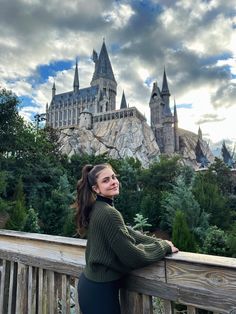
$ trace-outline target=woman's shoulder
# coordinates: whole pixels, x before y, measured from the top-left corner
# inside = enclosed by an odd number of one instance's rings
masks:
[[[100,201],[96,201],[93,207],[93,212],[97,214],[94,215],[98,216],[97,215],[101,217],[105,217],[111,220],[113,219],[118,220],[116,219],[121,220],[121,219],[123,220],[121,213],[114,207],[107,203]]]

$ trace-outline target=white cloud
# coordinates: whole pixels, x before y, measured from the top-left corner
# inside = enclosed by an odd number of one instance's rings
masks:
[[[102,14],[102,15],[104,19],[107,23],[112,23],[112,27],[116,29],[118,29],[122,28],[128,23],[130,19],[135,13],[130,5],[126,4],[123,4],[119,2],[120,3],[115,3],[114,7],[112,11],[107,11]]]

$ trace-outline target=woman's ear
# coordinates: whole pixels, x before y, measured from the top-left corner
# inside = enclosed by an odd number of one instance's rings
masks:
[[[97,185],[93,185],[95,186],[92,186],[92,190],[97,194],[99,194],[99,187],[98,189]]]

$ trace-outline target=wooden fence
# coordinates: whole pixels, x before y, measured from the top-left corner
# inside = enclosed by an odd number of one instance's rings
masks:
[[[70,314],[80,313],[78,303],[77,288],[78,278],[85,265],[84,254],[86,244],[85,240],[37,234],[0,230],[0,314],[21,314],[25,313],[32,314]],[[127,276],[120,294],[122,314],[175,313],[179,311],[191,314],[197,313],[201,308],[216,313],[225,313],[236,314],[236,259],[180,252],[150,266],[134,271]]]

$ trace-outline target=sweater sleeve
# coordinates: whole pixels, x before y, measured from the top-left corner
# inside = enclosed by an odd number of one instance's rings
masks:
[[[135,239],[136,243],[137,244],[141,244],[139,243],[146,244],[150,244],[154,242],[161,240],[155,237],[150,236],[143,234],[142,233],[138,231],[133,229],[132,227],[128,226],[126,226],[129,234]]]
[[[130,269],[134,269],[146,266],[163,258],[166,254],[171,252],[171,247],[165,240],[153,239],[153,241],[146,241],[146,243],[142,243],[139,241],[136,242],[134,237],[130,234],[126,226],[120,213],[116,210],[109,213],[110,228],[113,230],[113,235],[111,238],[111,246],[117,257],[121,262],[123,264]],[[138,240],[139,236],[135,235]]]

